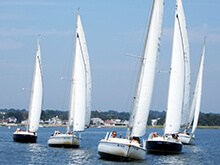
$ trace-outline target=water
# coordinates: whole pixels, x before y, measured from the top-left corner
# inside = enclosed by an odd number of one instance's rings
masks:
[[[67,128],[49,128],[51,127],[40,128],[38,132],[38,138],[37,143],[31,144],[19,143],[13,142],[12,136],[13,132],[18,128],[16,127],[11,127],[9,130],[8,127],[0,127],[0,164],[20,164],[18,165],[27,164],[94,164],[161,164],[180,164],[189,165],[194,164],[198,165],[215,164],[220,164],[220,130],[216,129],[196,129],[196,139],[194,145],[184,145],[183,150],[183,154],[173,155],[160,155],[146,154],[146,160],[122,162],[118,161],[109,161],[101,159],[97,153],[97,149],[98,143],[100,139],[105,137],[106,132],[116,130],[119,135],[122,131],[123,136],[126,132],[125,128],[121,129],[119,128],[115,129],[111,128],[90,128],[82,133],[82,141],[80,149],[72,149],[54,148],[48,147],[47,142],[48,137],[56,130],[60,130],[61,132],[65,132]],[[160,135],[164,131],[161,129],[148,129],[147,134],[157,131]]]

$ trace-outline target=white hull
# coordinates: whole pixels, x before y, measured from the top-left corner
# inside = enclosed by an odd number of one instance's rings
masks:
[[[195,136],[193,135],[189,135],[181,133],[178,134],[179,136],[180,141],[184,144],[190,144],[188,145],[193,144],[194,140],[195,140]]]
[[[98,147],[98,151],[99,155],[103,158],[110,159],[145,159],[146,153],[146,149],[142,147],[139,143],[135,142],[130,141],[132,140],[117,138],[111,138],[109,139],[102,139],[99,143]]]
[[[75,148],[79,147],[81,142],[81,138],[77,137],[76,135],[68,134],[57,134],[59,135],[51,136],[48,141],[48,145],[52,147],[58,147],[71,148]]]

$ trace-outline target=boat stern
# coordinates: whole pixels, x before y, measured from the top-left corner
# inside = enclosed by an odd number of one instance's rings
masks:
[[[13,141],[17,142],[26,143],[36,143],[37,139],[37,133],[33,132],[23,131],[21,129],[17,129],[17,131],[13,133]]]
[[[71,148],[78,148],[80,146],[81,142],[81,138],[77,137],[76,135],[66,134],[58,134],[50,136],[50,138],[48,140],[48,145],[51,147],[56,147]]]

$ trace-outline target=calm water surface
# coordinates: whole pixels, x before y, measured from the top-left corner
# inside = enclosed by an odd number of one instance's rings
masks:
[[[174,155],[160,155],[146,154],[146,159],[142,161],[129,161],[127,162],[109,161],[101,159],[97,153],[97,149],[98,143],[102,138],[104,138],[107,131],[113,131],[113,128],[90,128],[82,133],[82,141],[80,149],[74,149],[52,148],[47,146],[47,140],[52,133],[56,130],[60,130],[62,132],[66,132],[66,128],[52,128],[48,127],[40,128],[38,132],[38,138],[37,143],[33,144],[17,143],[13,141],[12,136],[13,132],[18,128],[16,127],[11,127],[9,130],[8,127],[0,127],[0,164],[17,164],[21,165],[25,164],[179,164],[199,165],[214,164],[220,164],[220,130],[216,129],[196,129],[196,139],[194,145],[184,145],[182,154]],[[147,129],[147,134],[157,131],[160,135],[164,131],[161,129]],[[120,134],[125,135],[126,129],[117,128],[116,131]],[[147,139],[147,136],[143,138]]]

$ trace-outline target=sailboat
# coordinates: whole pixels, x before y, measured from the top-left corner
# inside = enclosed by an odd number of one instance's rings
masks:
[[[48,145],[52,147],[60,147],[75,148],[80,146],[81,140],[81,132],[85,130],[85,127],[88,127],[90,122],[91,108],[91,75],[89,57],[86,42],[85,35],[83,29],[82,24],[79,13],[77,12],[76,32],[75,37],[75,48],[73,66],[72,72],[71,87],[70,95],[69,116],[67,128],[67,132],[62,134],[61,135],[59,131],[55,131],[53,135],[48,139]]]
[[[143,141],[143,146],[142,146],[139,138],[145,135],[146,128],[153,90],[156,66],[157,57],[159,53],[162,29],[164,4],[164,0],[153,0],[146,36],[139,71],[135,94],[128,127],[126,139],[114,137],[112,133],[107,132],[105,138],[100,141],[98,147],[98,153],[102,158],[109,159],[145,159],[146,153],[146,148],[145,141]]]
[[[40,49],[39,38],[38,36],[38,41],[36,55],[34,72],[33,77],[31,93],[29,109],[28,122],[27,128],[26,131],[24,131],[19,128],[13,134],[13,140],[17,142],[34,143],[37,141],[37,131],[39,127],[39,123],[41,114],[42,103],[43,93],[42,71],[41,62],[41,54]]]
[[[157,134],[153,133],[150,134],[147,141],[147,148],[148,152],[176,153],[181,153],[182,149],[182,144],[179,139],[178,135],[181,124],[181,119],[184,96],[185,84],[184,78],[185,80],[185,65],[184,61],[186,60],[185,47],[188,45],[185,45],[186,41],[186,36],[183,29],[186,28],[183,20],[185,20],[183,8],[181,0],[176,0],[176,6],[175,21],[174,30],[173,43],[172,56],[170,72],[170,78],[168,96],[167,109],[165,126],[164,135],[159,137]]]
[[[193,96],[190,109],[188,118],[188,122],[184,131],[184,133],[180,133],[178,134],[181,142],[184,144],[191,144],[193,143],[195,139],[195,135],[194,133],[196,129],[198,122],[199,117],[201,100],[202,90],[202,84],[203,70],[204,64],[205,48],[206,36],[204,39],[203,48],[201,56],[199,69],[196,82],[195,88],[193,92]],[[188,133],[189,130],[192,124],[192,120],[193,121],[193,125],[191,133]]]

